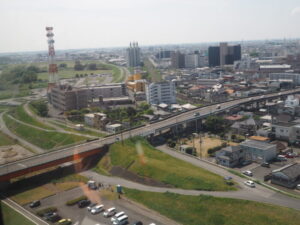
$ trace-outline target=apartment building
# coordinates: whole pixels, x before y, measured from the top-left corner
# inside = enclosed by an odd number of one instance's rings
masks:
[[[176,103],[176,92],[175,83],[172,81],[168,82],[164,82],[150,83],[150,84],[146,86],[146,98],[148,103],[151,104],[158,104],[163,103],[168,104],[172,104]]]

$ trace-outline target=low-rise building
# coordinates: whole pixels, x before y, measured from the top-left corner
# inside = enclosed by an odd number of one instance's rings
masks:
[[[276,149],[276,145],[260,141],[252,140],[247,140],[243,142],[240,145],[243,150],[247,152],[247,158],[249,158],[252,160],[250,161],[263,162],[268,162],[272,160],[276,157],[277,152]]]
[[[106,124],[110,121],[108,119],[106,115],[107,114],[101,113],[88,113],[90,114],[85,114],[84,117],[85,124],[87,124],[89,126],[94,127],[98,129],[105,129]]]
[[[271,176],[271,183],[283,186],[289,188],[293,188],[298,184],[300,184],[300,164],[298,163],[293,163],[295,164],[290,164],[283,167],[279,169],[275,170],[272,171]]]
[[[246,156],[245,151],[240,147],[242,146],[228,146],[216,152],[216,162],[221,165],[228,167],[234,167],[239,165],[246,160]]]
[[[122,128],[122,124],[107,124],[106,127],[106,131],[110,133],[116,133],[120,131],[121,131]]]
[[[255,161],[260,163],[262,162],[266,162],[270,161],[276,157],[276,145],[267,143],[265,142],[253,140],[246,140],[239,145],[237,146],[230,146],[223,148],[220,150],[216,152],[216,162],[221,165],[228,167],[234,167],[242,164],[243,162],[248,161]]]
[[[233,134],[248,135],[252,135],[256,134],[256,130],[257,126],[255,120],[251,117],[243,121],[237,121],[231,126]]]

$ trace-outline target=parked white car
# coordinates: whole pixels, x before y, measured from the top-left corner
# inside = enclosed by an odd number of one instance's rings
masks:
[[[248,180],[244,182],[244,184],[250,187],[254,188],[255,187],[255,183],[253,181],[249,180]]]
[[[104,211],[104,205],[96,205],[96,206],[92,208],[91,213],[92,214],[96,214],[101,212]]]
[[[125,213],[125,212],[122,211],[120,212],[116,214],[114,214],[116,215],[111,218],[111,222],[113,222],[119,218],[120,217],[126,214]]]
[[[253,174],[250,170],[245,170],[247,171],[243,171],[242,173],[248,176],[251,176],[252,178]]]
[[[113,206],[112,208],[106,209],[108,210],[104,212],[103,215],[105,217],[110,217],[116,214],[116,210]]]

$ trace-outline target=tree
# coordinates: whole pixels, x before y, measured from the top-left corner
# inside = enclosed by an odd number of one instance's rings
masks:
[[[23,75],[21,81],[25,83],[28,83],[32,82],[37,81],[37,73],[33,71],[26,71]]]
[[[75,60],[74,70],[79,71],[84,70],[85,66],[81,64],[81,63],[78,59],[76,62]]]
[[[32,71],[36,73],[39,73],[40,71],[39,67],[37,67],[32,65],[28,67],[27,68],[26,70],[28,71]]]
[[[89,63],[91,64],[87,64],[89,65],[87,66],[89,70],[97,70],[97,66],[96,63]]]
[[[226,123],[224,119],[224,118],[217,116],[209,116],[206,120],[204,124],[206,130],[212,133],[217,134],[224,132],[226,127]]]
[[[43,117],[47,117],[48,115],[48,107],[46,102],[42,100],[38,100],[40,101],[35,101],[30,104],[36,109],[36,110],[38,114],[39,115]]]
[[[60,66],[58,67],[63,68],[67,68],[67,64],[66,63],[62,63],[58,65]]]

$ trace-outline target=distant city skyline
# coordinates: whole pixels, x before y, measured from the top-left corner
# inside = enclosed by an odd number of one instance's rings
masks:
[[[172,44],[232,41],[300,38],[300,4],[299,0],[288,0],[284,1],[278,0],[205,0],[201,1],[195,0],[89,0],[82,1],[72,0],[52,1],[48,0],[0,0],[0,23],[1,29],[0,42],[0,52],[42,51],[47,49],[45,26],[54,26],[55,49],[64,49],[97,48],[128,46],[131,41],[138,41],[140,46]]]

